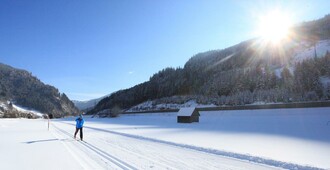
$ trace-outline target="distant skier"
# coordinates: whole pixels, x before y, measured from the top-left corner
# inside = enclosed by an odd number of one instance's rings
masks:
[[[79,130],[80,132],[80,139],[83,140],[83,128],[84,120],[82,116],[82,114],[80,114],[78,118],[74,121],[76,121],[76,130],[74,136],[75,140],[76,139],[76,135],[78,132]]]

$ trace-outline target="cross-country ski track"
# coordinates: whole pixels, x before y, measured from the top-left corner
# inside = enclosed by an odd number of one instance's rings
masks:
[[[213,154],[191,149],[155,141],[146,140],[142,138],[136,138],[104,131],[96,128],[88,127],[83,128],[86,135],[86,141],[74,140],[73,137],[73,125],[56,121],[51,124],[53,128],[52,133],[69,151],[78,162],[82,162],[82,168],[87,169],[123,169],[127,170],[144,169],[278,169],[278,168],[237,159]]]
[[[330,165],[328,159],[330,149],[329,124],[330,119],[329,108],[307,108],[302,109],[277,109],[230,111],[201,112],[201,119],[199,123],[186,124],[176,123],[177,112],[145,114],[134,114],[122,115],[117,118],[93,118],[85,115],[84,134],[84,141],[74,139],[73,134],[75,130],[75,118],[71,117],[59,119],[51,119],[48,131],[48,121],[43,119],[32,120],[28,119],[0,119],[0,169],[54,170],[61,169],[79,170],[84,169],[90,170],[97,169],[175,169],[203,170],[208,169],[251,169],[255,170],[266,169],[295,169],[300,170],[329,169]]]

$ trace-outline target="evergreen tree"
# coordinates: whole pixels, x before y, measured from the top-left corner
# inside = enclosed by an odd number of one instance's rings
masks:
[[[281,73],[281,83],[283,88],[288,90],[289,91],[293,91],[294,80],[293,76],[290,72],[290,70],[286,67],[284,67]]]

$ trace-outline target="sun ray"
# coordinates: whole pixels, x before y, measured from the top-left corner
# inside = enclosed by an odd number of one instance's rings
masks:
[[[262,37],[262,39],[267,42],[266,43],[270,42],[275,45],[280,43],[283,40],[289,37],[290,35],[290,29],[292,25],[289,15],[285,14],[285,13],[278,10],[274,10],[265,15],[261,16],[259,19],[259,28],[257,32],[258,35]]]

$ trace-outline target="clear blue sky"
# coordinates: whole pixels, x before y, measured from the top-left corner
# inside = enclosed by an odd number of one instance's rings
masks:
[[[282,10],[291,12],[296,23],[320,18],[330,13],[330,0],[285,0],[281,1],[261,0],[144,0],[0,0],[0,62],[6,64],[29,71],[43,82],[54,86],[68,95],[70,99],[79,100],[86,100],[100,97],[118,90],[128,88],[148,80],[153,74],[166,67],[183,67],[186,61],[196,53],[215,49],[222,49],[253,37],[256,29],[256,18],[270,10],[277,8]]]

